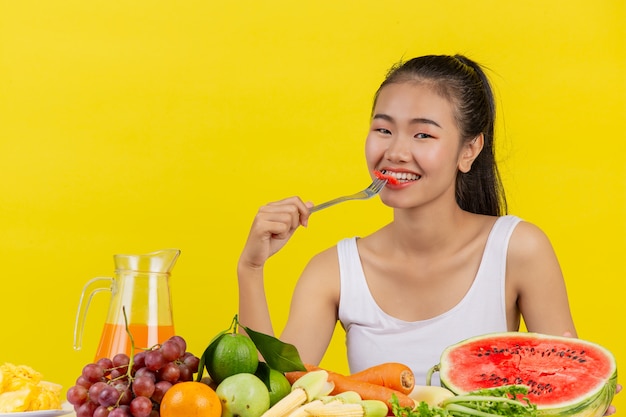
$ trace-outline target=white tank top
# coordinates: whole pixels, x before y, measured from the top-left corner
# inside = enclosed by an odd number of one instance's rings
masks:
[[[415,372],[416,384],[426,385],[426,375],[429,369],[438,364],[441,353],[448,346],[465,339],[482,334],[507,331],[505,292],[505,278],[508,243],[514,228],[522,220],[515,216],[502,216],[497,219],[489,235],[477,274],[472,285],[462,300],[450,310],[438,316],[426,320],[407,322],[388,315],[377,305],[369,290],[360,260],[355,237],[346,239],[337,243],[341,289],[338,316],[345,331],[348,360],[351,373],[385,362],[399,362],[408,365]],[[431,385],[439,385],[439,375],[434,373]],[[415,294],[415,302],[419,302],[419,294]]]

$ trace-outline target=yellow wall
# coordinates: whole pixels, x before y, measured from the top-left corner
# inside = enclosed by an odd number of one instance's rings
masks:
[[[541,226],[550,235],[562,263],[580,336],[603,344],[615,353],[621,365],[626,359],[625,209],[626,34],[624,0],[578,1],[376,1],[202,1],[0,0],[0,271],[2,277],[0,362],[27,363],[68,388],[94,354],[109,297],[98,294],[88,317],[84,350],[72,349],[74,319],[80,291],[89,277],[113,274],[112,254],[176,247],[183,251],[171,279],[177,331],[187,339],[191,350],[200,354],[215,333],[228,326],[237,309],[235,265],[254,212],[265,202],[295,194],[316,202],[364,187],[369,182],[362,154],[372,95],[390,65],[401,58],[430,53],[464,53],[489,67],[498,97],[501,168],[507,186],[511,212]],[[348,203],[316,215],[269,267],[268,291],[277,329],[284,324],[293,283],[309,256],[346,236],[367,233],[389,220],[388,211],[376,200]],[[340,371],[347,370],[340,336],[323,362]]]

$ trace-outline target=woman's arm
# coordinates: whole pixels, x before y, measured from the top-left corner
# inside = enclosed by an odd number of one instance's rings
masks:
[[[263,269],[266,261],[286,244],[298,227],[302,225],[306,226],[309,214],[307,205],[302,202],[298,197],[293,197],[269,204],[260,208],[254,220],[247,240],[239,260],[237,268],[239,289],[239,320],[241,324],[257,331],[272,335],[274,334],[265,294]]]
[[[556,335],[562,335],[568,332],[575,337],[576,332],[569,305],[566,288],[562,272],[555,253],[549,240],[543,231],[531,223],[521,222],[513,232],[509,245],[509,254],[507,260],[507,292],[512,291],[506,298],[515,302],[524,319],[528,331]]]
[[[280,339],[296,346],[302,360],[306,363],[317,365],[321,360],[328,347],[337,322],[338,308],[340,293],[340,282],[337,249],[333,247],[321,253],[313,258],[306,267],[297,283],[292,299],[289,317]]]

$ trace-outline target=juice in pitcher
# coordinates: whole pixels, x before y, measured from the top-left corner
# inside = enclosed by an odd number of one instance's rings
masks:
[[[131,344],[124,325],[105,323],[100,342],[95,357],[95,361],[102,358],[111,358],[113,352],[124,353],[130,356],[131,352]],[[153,326],[138,324],[129,324],[128,329],[132,334],[135,347],[135,353],[161,343],[175,335],[174,329],[174,325]]]
[[[91,279],[84,287],[79,304],[74,335],[74,347],[79,350],[82,345],[82,335],[86,312],[91,298],[95,293],[105,290],[110,291],[112,295],[107,316],[95,357],[96,361],[101,358],[111,358],[119,353],[131,354],[131,342],[126,329],[127,324],[137,350],[146,349],[163,342],[175,335],[169,284],[170,272],[181,251],[176,249],[168,249],[141,255],[114,255],[116,277],[99,277]]]

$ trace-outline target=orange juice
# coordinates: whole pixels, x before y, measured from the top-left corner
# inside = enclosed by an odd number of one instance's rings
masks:
[[[96,354],[95,361],[101,358],[110,358],[119,353],[125,353],[130,356],[131,350],[131,343],[124,325],[105,323],[100,342]],[[135,353],[163,342],[175,335],[173,325],[159,326],[140,324],[129,324],[129,330],[133,337],[135,348]]]

